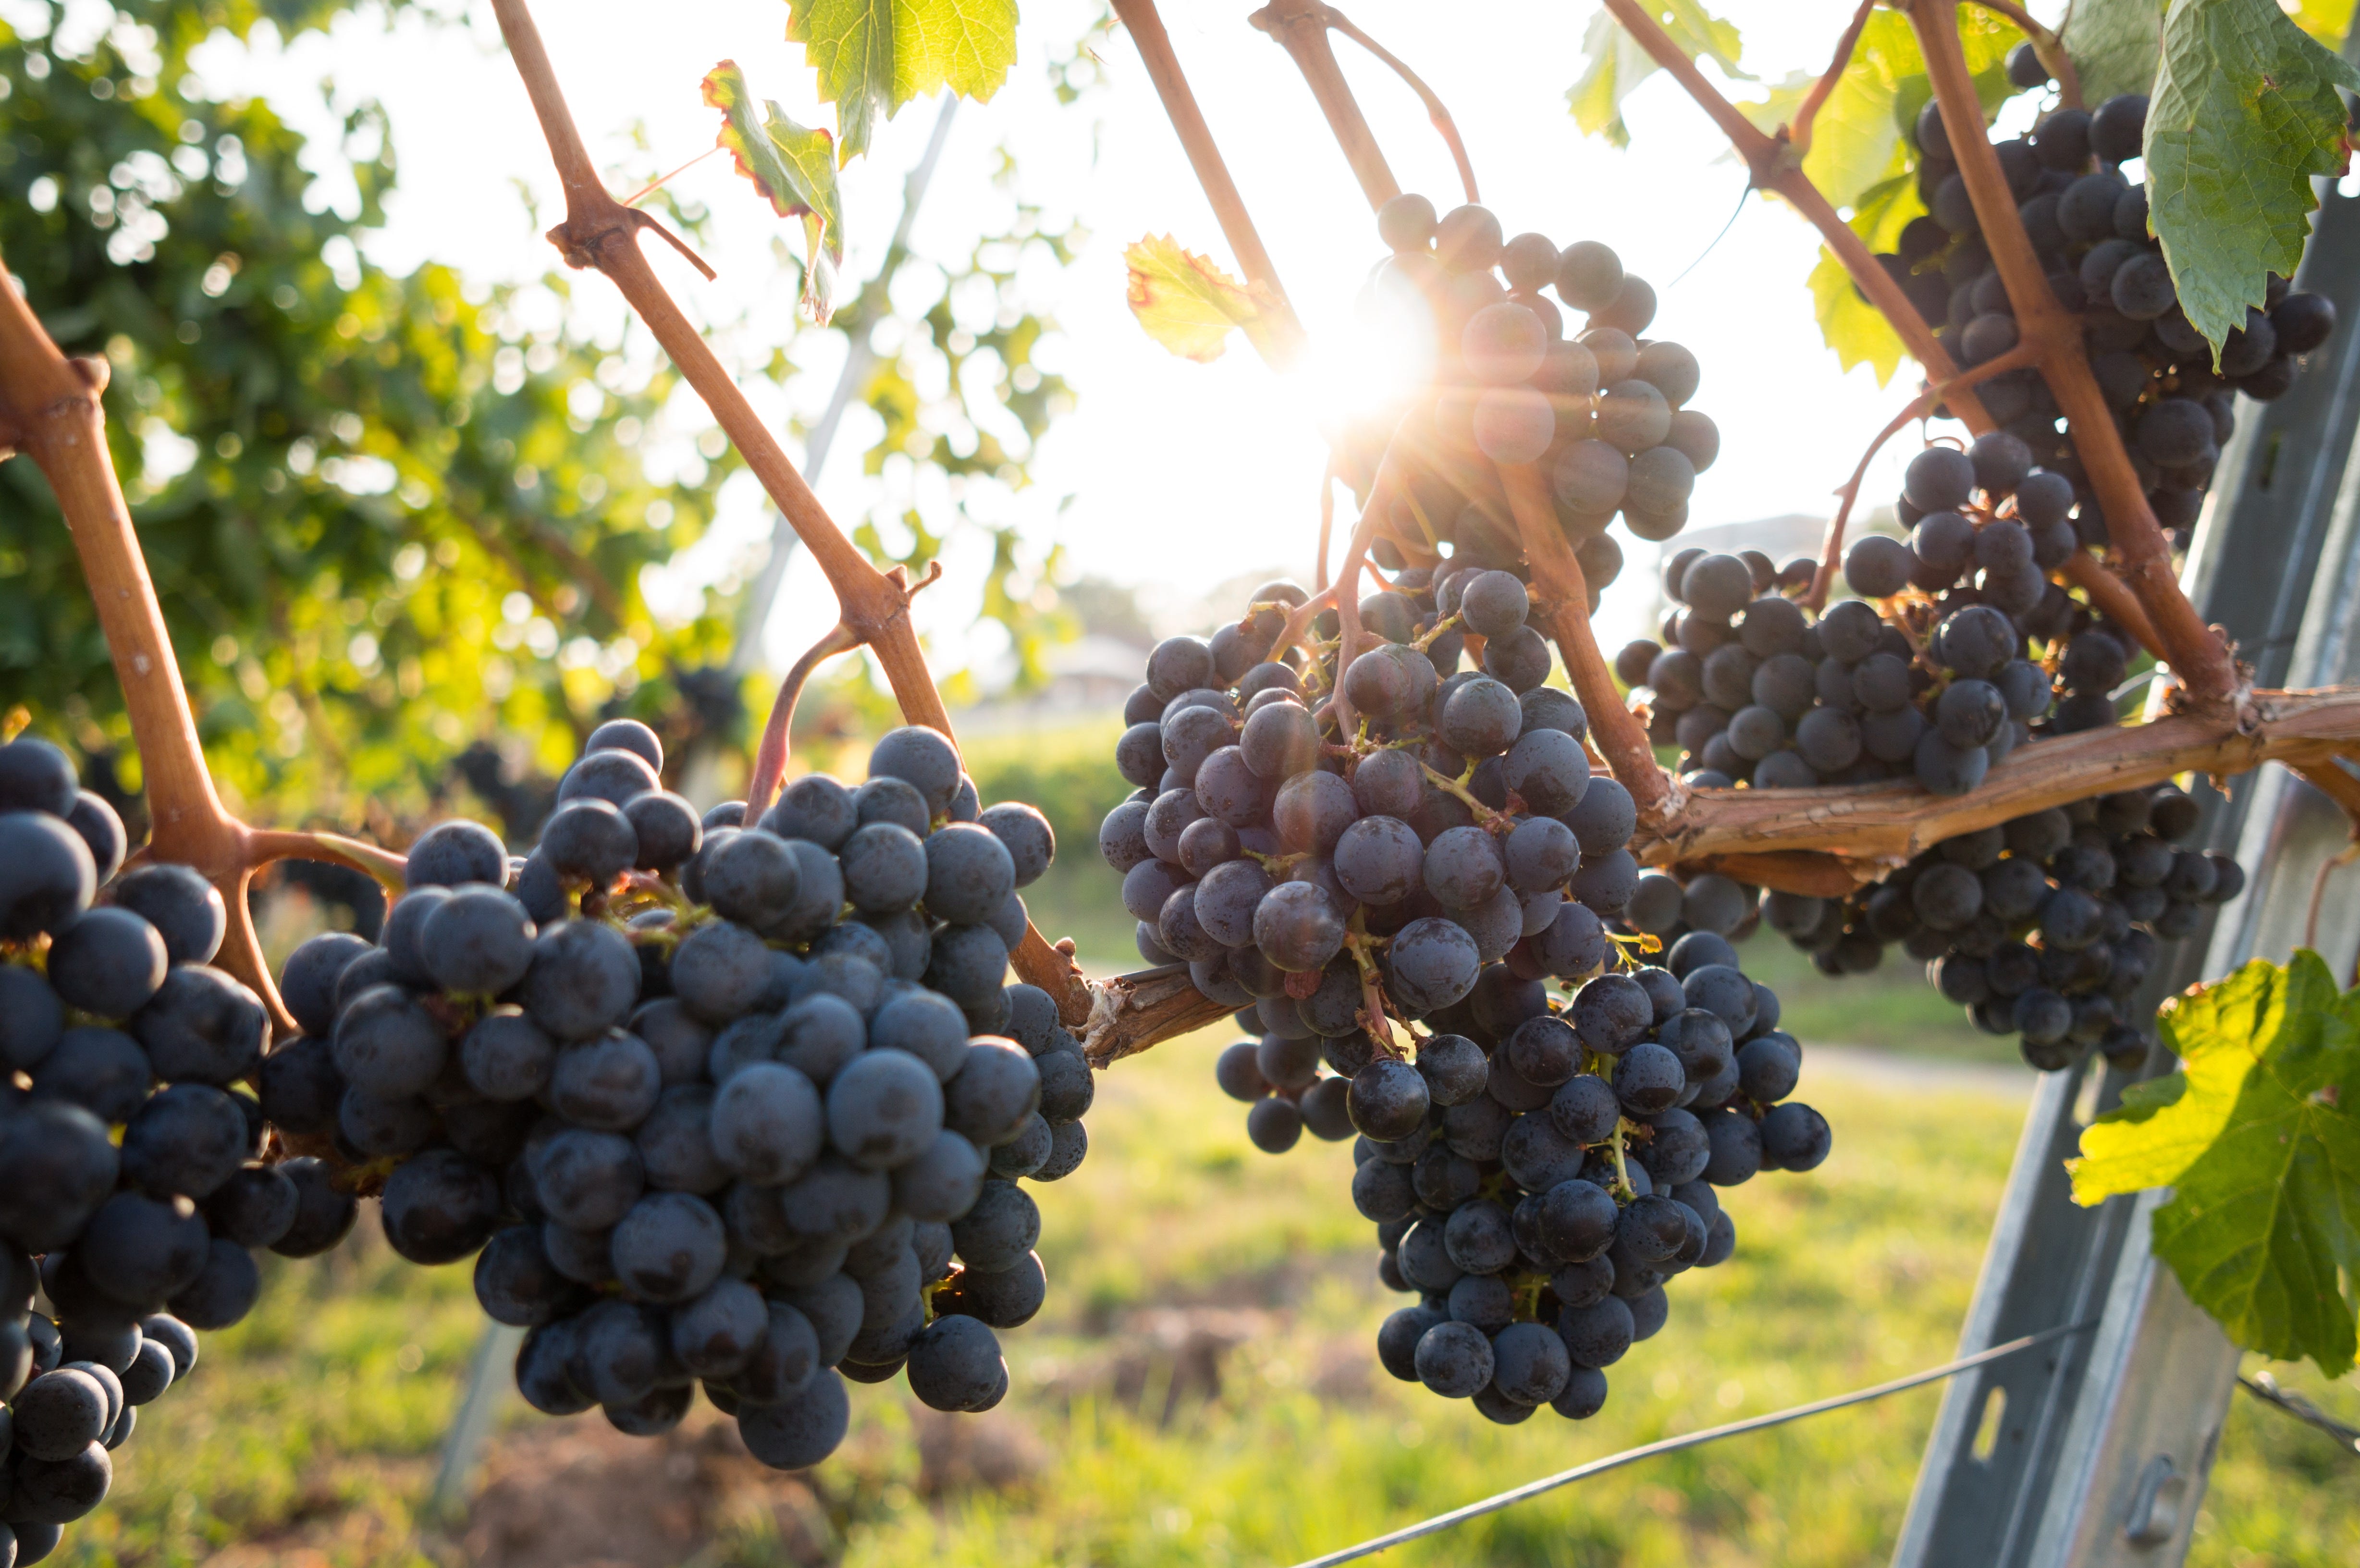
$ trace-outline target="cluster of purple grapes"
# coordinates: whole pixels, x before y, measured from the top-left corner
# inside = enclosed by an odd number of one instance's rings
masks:
[[[185,866],[154,864],[117,876],[127,851],[124,825],[103,799],[80,789],[70,758],[49,743],[21,738],[0,748],[0,1563],[35,1563],[57,1549],[62,1528],[100,1505],[113,1482],[112,1453],[132,1434],[137,1412],[195,1367],[198,1331],[230,1326],[248,1313],[260,1290],[254,1248],[307,1257],[334,1245],[352,1225],[355,1205],[317,1159],[263,1165],[265,1127],[256,1097],[245,1091],[264,1061],[266,1009],[252,991],[210,964],[226,932],[226,906],[202,877]]]
[[[1441,576],[1413,568],[1358,605],[1360,623],[1375,640],[1338,672],[1339,625],[1330,610],[1311,625],[1330,638],[1311,659],[1294,648],[1267,659],[1303,591],[1284,582],[1258,590],[1247,617],[1207,640],[1175,636],[1153,649],[1116,748],[1117,768],[1138,789],[1101,823],[1100,853],[1124,878],[1122,895],[1150,963],[1186,962],[1199,991],[1213,999],[1292,1017],[1295,1002],[1348,1019],[1381,985],[1404,1017],[1420,1017],[1467,996],[1484,964],[1508,962],[1533,978],[1593,974],[1606,959],[1604,920],[1620,910],[1636,880],[1634,802],[1616,780],[1590,773],[1583,708],[1568,691],[1548,686],[1550,646],[1527,622],[1528,590],[1513,573],[1470,566]],[[1480,670],[1458,670],[1470,633],[1482,638]],[[1338,731],[1338,695],[1360,719],[1349,743]]]
[[[750,824],[740,802],[699,814],[658,782],[662,749],[646,726],[617,720],[591,735],[530,857],[513,861],[497,835],[472,822],[437,823],[417,840],[378,946],[339,933],[312,938],[288,960],[281,988],[304,1033],[262,1060],[262,1113],[289,1134],[327,1138],[345,1160],[384,1168],[383,1229],[398,1253],[425,1265],[474,1258],[476,1296],[496,1321],[529,1329],[515,1373],[527,1401],[554,1415],[598,1407],[624,1432],[652,1436],[680,1423],[700,1386],[766,1465],[800,1469],[827,1457],[848,1426],[847,1379],[880,1383],[904,1369],[918,1398],[943,1410],[988,1410],[1008,1388],[995,1330],[1026,1323],[1043,1302],[1039,1211],[1018,1181],[1060,1179],[1082,1162],[1093,1075],[1045,992],[1002,984],[1025,918],[1017,890],[1048,869],[1054,842],[1040,812],[1014,803],[983,811],[949,741],[931,729],[899,728],[878,742],[864,785],[808,774]]]
[[[1679,343],[1641,336],[1656,315],[1656,292],[1604,245],[1584,240],[1561,249],[1545,234],[1506,235],[1496,215],[1475,204],[1438,215],[1426,197],[1404,193],[1379,210],[1379,234],[1393,253],[1374,272],[1363,298],[1373,313],[1405,306],[1435,343],[1434,403],[1398,432],[1389,419],[1356,444],[1376,452],[1390,441],[1408,480],[1384,519],[1375,556],[1390,571],[1405,564],[1391,540],[1425,558],[1449,550],[1457,564],[1512,569],[1523,557],[1496,486],[1480,481],[1489,463],[1540,463],[1553,480],[1558,518],[1595,595],[1620,572],[1623,554],[1605,530],[1619,512],[1635,538],[1661,542],[1684,527],[1695,478],[1718,457],[1720,436],[1710,418],[1688,407],[1701,380],[1697,356]],[[1584,329],[1568,337],[1565,310],[1584,312]]]
[[[2326,342],[2336,323],[2333,303],[2272,275],[2264,302],[2222,344],[2219,356],[2184,313],[2158,241],[2150,234],[2147,191],[2125,181],[2118,166],[2141,153],[2148,98],[2124,93],[2091,110],[2049,109],[2033,133],[1994,144],[2022,222],[2059,303],[2080,317],[2092,363],[2158,519],[2185,549],[2223,443],[2234,430],[2234,394],[2268,401],[2291,387],[2300,358]],[[1961,366],[1984,363],[2015,348],[2019,335],[2013,308],[1986,245],[1937,105],[1928,103],[1915,123],[1918,187],[1930,212],[1905,226],[1895,253],[1879,257]],[[2071,485],[2076,539],[2092,548],[2107,543],[2107,528],[2052,392],[2036,367],[2021,367],[1986,380],[1976,392],[1988,413],[2043,466]],[[2018,86],[2038,87],[2049,80],[2038,60],[2019,49],[2010,67]],[[1901,517],[1907,526],[1929,508],[1905,495]]]
[[[1551,660],[1515,574],[1472,564],[1442,574],[1406,570],[1357,607],[1379,639],[1338,670],[1341,627],[1331,615],[1313,621],[1313,657],[1277,645],[1302,591],[1284,583],[1258,589],[1246,616],[1207,641],[1175,637],[1153,650],[1116,760],[1138,791],[1107,816],[1099,837],[1150,962],[1179,964],[1251,1034],[1218,1059],[1217,1082],[1248,1105],[1248,1136],[1266,1152],[1359,1134],[1354,1201],[1380,1227],[1382,1279],[1424,1299],[1386,1321],[1378,1347],[1387,1369],[1513,1422],[1545,1404],[1579,1420],[1603,1404],[1606,1367],[1665,1322],[1666,1278],[1729,1257],[1735,1231],[1712,1192],[1765,1169],[1811,1170],[1830,1146],[1825,1119],[1785,1099],[1800,1072],[1800,1047],[1777,1029],[1777,998],[1743,975],[1724,936],[1741,918],[1704,887],[1694,931],[1679,928],[1664,968],[1633,964],[1622,948],[1647,942],[1620,922],[1646,878],[1629,850],[1635,809],[1619,782],[1590,773],[1581,705],[1546,681]],[[1469,634],[1482,638],[1481,671],[1457,670]],[[1338,694],[1364,721],[1344,735]]]
[[[2019,1037],[2025,1061],[2044,1072],[2070,1067],[2093,1048],[2125,1072],[2147,1062],[2154,1040],[2131,998],[2156,965],[2162,943],[2183,940],[2199,930],[2204,909],[2234,899],[2246,885],[2244,871],[2228,856],[2173,847],[2197,828],[2200,811],[2191,797],[2168,783],[2051,808],[1940,844],[1876,884],[1840,901],[1775,892],[1765,902],[1763,917],[1832,977],[1876,968],[1890,943],[1927,964],[1929,979],[1987,1034]]]
[[[1967,451],[1932,445],[1910,461],[1904,485],[1919,515],[1908,542],[1875,534],[1854,540],[1843,562],[1846,583],[1863,598],[1838,602],[1814,621],[1786,591],[1808,577],[1805,561],[1782,574],[1764,557],[1678,552],[1666,564],[1663,641],[1638,639],[1617,654],[1616,670],[1648,710],[1651,739],[1684,749],[1683,771],[1690,784],[1784,788],[1910,778],[1939,795],[1964,794],[2025,740],[2111,724],[2136,642],[2048,577],[2079,549],[2068,514],[2072,489],[2059,474],[2030,467],[2023,442],[2004,430],[1979,437]]]

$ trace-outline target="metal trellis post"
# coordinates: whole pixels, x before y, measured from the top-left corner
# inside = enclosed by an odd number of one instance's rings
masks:
[[[2123,1196],[2089,1210],[2072,1204],[2063,1167],[2090,1116],[2115,1102],[2125,1083],[2170,1070],[2162,1059],[2127,1075],[2093,1058],[2076,1070],[2048,1075],[2037,1091],[1962,1337],[1962,1353],[2095,1314],[2098,1330],[1957,1378],[1947,1389],[1894,1559],[1897,1568],[2088,1568],[2100,1564],[2178,1564],[2185,1556],[2234,1387],[2239,1354],[2148,1250],[2148,1216],[2169,1194]],[[2284,397],[2265,406],[2243,400],[2186,572],[2191,594],[2207,622],[2227,627],[2257,686],[2308,687],[2360,678],[2360,467],[2351,462],[2360,413],[2360,201],[2325,191],[2299,283],[2333,299],[2342,326]],[[2202,846],[2234,854],[2249,875],[2247,889],[2172,953],[2141,997],[2144,1007],[2258,955],[2280,960],[2302,942],[2313,874],[2349,840],[2343,811],[2292,774],[2272,765],[2221,793],[2201,785]],[[2360,874],[2333,886],[2320,948],[2344,973],[2360,937]]]

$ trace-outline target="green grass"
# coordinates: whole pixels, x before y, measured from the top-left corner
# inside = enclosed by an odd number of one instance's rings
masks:
[[[1373,1328],[1400,1301],[1374,1284],[1371,1229],[1349,1205],[1347,1148],[1315,1144],[1274,1160],[1250,1149],[1240,1108],[1209,1084],[1210,1032],[1122,1063],[1101,1078],[1090,1160],[1076,1177],[1040,1191],[1052,1299],[1040,1322],[1004,1337],[1014,1387],[1004,1406],[984,1418],[935,1418],[916,1410],[902,1385],[855,1389],[856,1428],[845,1449],[810,1481],[759,1473],[718,1433],[642,1443],[608,1433],[595,1415],[552,1423],[510,1402],[487,1469],[499,1480],[470,1532],[421,1528],[420,1517],[479,1323],[463,1269],[409,1269],[366,1234],[330,1259],[276,1267],[263,1307],[245,1326],[208,1338],[196,1382],[146,1410],[107,1509],[72,1530],[60,1562],[103,1563],[497,1564],[839,1563],[862,1568],[1287,1563],[1634,1443],[1885,1378],[1950,1356],[2013,1151],[2022,1101],[1968,1090],[1912,1095],[1842,1079],[1806,1083],[1838,1130],[1836,1154],[1810,1177],[1767,1176],[1727,1194],[1741,1242],[1730,1264],[1678,1280],[1669,1326],[1615,1367],[1607,1410],[1578,1427],[1546,1413],[1513,1430],[1387,1378],[1372,1361]],[[1931,1388],[1613,1473],[1399,1552],[1404,1564],[1870,1564],[1888,1555],[1939,1392]],[[2346,1565],[2360,1520],[2349,1456],[2239,1395],[2191,1561],[2202,1564]],[[2280,1377],[2353,1421],[2360,1390],[2283,1367]],[[636,1531],[590,1519],[583,1545],[552,1524],[603,1502],[646,1514]]]

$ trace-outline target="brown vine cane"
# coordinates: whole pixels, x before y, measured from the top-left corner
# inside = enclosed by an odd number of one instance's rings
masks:
[[[109,368],[103,359],[68,359],[41,327],[29,301],[14,288],[0,286],[0,458],[21,452],[42,471],[67,522],[115,667],[139,757],[152,829],[145,856],[191,865],[223,895],[228,924],[216,963],[262,997],[279,1035],[295,1029],[263,957],[247,903],[252,877],[260,867],[285,857],[333,861],[385,879],[399,879],[400,856],[334,834],[251,829],[225,809],[206,766],[177,659],[109,452],[103,400]]]
[[[2074,435],[2075,447],[2098,498],[2123,574],[2147,613],[2190,700],[2202,706],[2236,703],[2241,678],[2223,639],[2202,622],[2170,569],[2169,550],[2103,394],[2091,372],[2079,321],[2058,302],[2018,214],[2007,180],[1985,133],[1981,103],[1966,63],[1952,0],[1912,0],[1909,12],[1955,158],[2024,339],[2040,344],[2040,369]]]
[[[837,527],[716,356],[659,280],[636,239],[650,219],[615,200],[596,175],[525,0],[495,0],[495,13],[543,131],[566,194],[566,218],[548,234],[571,267],[596,269],[617,286],[701,398],[821,568],[838,601],[840,625],[876,654],[905,719],[956,739],[909,617],[910,589],[869,562]],[[1047,990],[1068,1024],[1084,1024],[1091,1015],[1092,993],[1067,953],[1053,947],[1030,925],[1011,961],[1024,979]]]

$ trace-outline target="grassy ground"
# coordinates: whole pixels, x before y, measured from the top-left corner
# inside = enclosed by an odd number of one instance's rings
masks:
[[[479,1325],[463,1269],[411,1269],[366,1233],[331,1258],[277,1267],[257,1317],[208,1341],[196,1380],[146,1410],[107,1509],[71,1532],[60,1562],[363,1568],[434,1562],[508,1568],[833,1563],[869,1568],[1285,1563],[1634,1443],[1884,1378],[1950,1355],[2021,1117],[2021,1099],[1967,1088],[1904,1094],[1863,1081],[1806,1076],[1807,1093],[1837,1127],[1837,1153],[1811,1177],[1766,1177],[1728,1194],[1741,1245],[1730,1265],[1679,1280],[1669,1326],[1615,1367],[1607,1410],[1579,1427],[1546,1414],[1513,1430],[1389,1379],[1372,1363],[1373,1327],[1399,1301],[1373,1284],[1371,1229],[1350,1211],[1344,1146],[1310,1146],[1275,1161],[1251,1150],[1239,1108],[1210,1087],[1211,1034],[1125,1062],[1102,1078],[1090,1160],[1076,1178],[1042,1191],[1052,1301],[1042,1321],[1006,1338],[1014,1391],[988,1417],[932,1417],[898,1385],[855,1390],[856,1427],[846,1449],[810,1482],[762,1473],[709,1418],[659,1443],[622,1439],[593,1416],[549,1422],[509,1400],[469,1517],[434,1523],[421,1517]],[[1484,1520],[1388,1561],[1487,1564],[1861,1564],[1888,1554],[1939,1392],[1930,1389],[1621,1471]],[[2212,1566],[2346,1564],[2360,1527],[2352,1462],[2317,1435],[2238,1398],[2191,1561]],[[2280,1367],[2282,1379],[2354,1421],[2360,1388]]]

